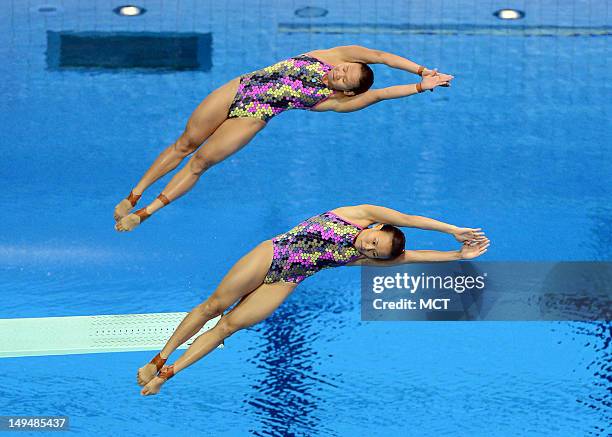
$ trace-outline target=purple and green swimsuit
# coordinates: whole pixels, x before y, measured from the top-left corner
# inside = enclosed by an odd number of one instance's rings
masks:
[[[323,76],[333,68],[333,66],[313,57],[303,54],[277,63],[259,70],[241,76],[239,87],[229,110],[228,118],[247,117],[256,118],[267,121],[274,116],[288,109],[310,109],[333,94],[334,90],[326,86],[322,80]]]
[[[356,237],[364,228],[348,221],[329,211],[306,220],[287,232],[273,238],[273,261],[263,283],[286,282],[299,283],[307,277],[323,269],[345,265],[361,257],[360,253],[353,244]]]

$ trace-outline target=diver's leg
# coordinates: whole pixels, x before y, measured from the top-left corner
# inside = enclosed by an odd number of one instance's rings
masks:
[[[214,292],[207,300],[193,308],[185,317],[178,326],[159,354],[162,359],[166,359],[182,344],[198,332],[206,322],[219,315],[239,299],[249,293],[262,284],[272,262],[273,249],[271,240],[266,240],[240,259],[228,272]],[[151,363],[149,363],[139,369],[137,373],[137,381],[139,385],[145,385],[157,372],[157,367]]]
[[[177,172],[159,196],[149,205],[136,213],[129,214],[114,225],[117,231],[130,231],[140,224],[142,220],[162,208],[170,202],[182,196],[194,186],[202,174],[207,170],[242,148],[267,124],[258,118],[229,118],[221,124],[210,137],[205,145],[198,150],[181,170]]]
[[[291,283],[278,282],[271,284],[263,284],[242,299],[240,303],[228,314],[222,318],[215,327],[199,336],[176,362],[170,367],[175,374],[191,365],[215,349],[223,340],[239,330],[253,325],[267,318],[291,293],[297,284]],[[165,379],[159,376],[153,378],[140,392],[144,395],[152,395],[158,392]],[[165,366],[161,372],[161,376],[168,372],[169,368]]]
[[[184,158],[196,150],[227,118],[228,111],[238,88],[240,79],[236,78],[210,93],[198,106],[191,115],[187,123],[184,131],[177,140],[160,154],[138,183],[132,190],[135,200],[124,199],[116,205],[114,214],[115,220],[119,220],[130,212],[139,197],[150,185],[169,172],[175,169]]]

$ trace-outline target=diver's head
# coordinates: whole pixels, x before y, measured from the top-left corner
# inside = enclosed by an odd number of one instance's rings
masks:
[[[374,78],[373,72],[367,64],[359,62],[344,62],[339,64],[329,71],[327,75],[328,81],[328,86],[333,89],[340,91],[349,96],[356,95],[365,92],[372,86]]]
[[[405,236],[401,230],[394,226],[386,224],[379,224],[375,227],[365,229],[358,234],[354,242],[355,246],[359,252],[369,258],[384,259],[392,259],[402,254],[405,247]]]

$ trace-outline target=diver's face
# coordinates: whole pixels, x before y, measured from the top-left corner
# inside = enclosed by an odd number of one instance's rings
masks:
[[[341,91],[348,91],[358,87],[361,76],[361,64],[349,62],[345,62],[336,66],[328,72],[328,83],[331,88]]]
[[[391,256],[392,242],[392,234],[389,232],[384,232],[380,230],[383,225],[381,224],[373,228],[363,230],[357,237],[354,244],[357,249],[364,255],[369,258],[387,259]]]

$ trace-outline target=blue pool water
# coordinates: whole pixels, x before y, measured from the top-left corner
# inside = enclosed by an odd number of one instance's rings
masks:
[[[610,260],[612,256],[612,152],[610,148],[610,17],[607,2],[372,2],[355,7],[347,2],[146,1],[143,17],[123,18],[111,12],[119,3],[107,1],[14,1],[0,3],[0,102],[1,148],[0,318],[186,311],[210,295],[230,266],[257,243],[286,230],[304,218],[343,205],[374,203],[464,226],[484,227],[492,241],[486,260]],[[327,270],[304,282],[269,319],[228,339],[225,350],[216,351],[169,382],[156,397],[141,398],[134,372],[154,354],[145,352],[3,359],[0,377],[0,414],[69,415],[72,433],[87,435],[262,435],[567,436],[606,435],[610,432],[610,323],[392,323],[360,321],[360,276],[357,267]],[[396,53],[456,77],[451,88],[386,102],[352,114],[287,112],[272,120],[250,145],[204,175],[195,189],[132,233],[116,234],[112,214],[115,203],[126,195],[160,151],[178,137],[192,111],[208,93],[235,76],[309,50],[354,43]],[[46,31],[211,32],[212,68],[208,71],[157,72],[48,70]],[[445,235],[406,230],[409,248],[452,249],[454,242]],[[417,81],[411,74],[374,65],[377,87]],[[527,16],[519,23],[501,23],[491,12],[508,5],[524,10]],[[322,18],[298,18],[293,10],[310,5],[329,10]],[[286,24],[340,24],[333,33],[304,28],[288,32]],[[155,198],[169,178],[151,187],[144,200]],[[432,26],[430,32],[412,32],[407,24]],[[40,5],[56,6],[56,12],[39,13]],[[536,35],[547,26],[557,29],[554,35]]]

